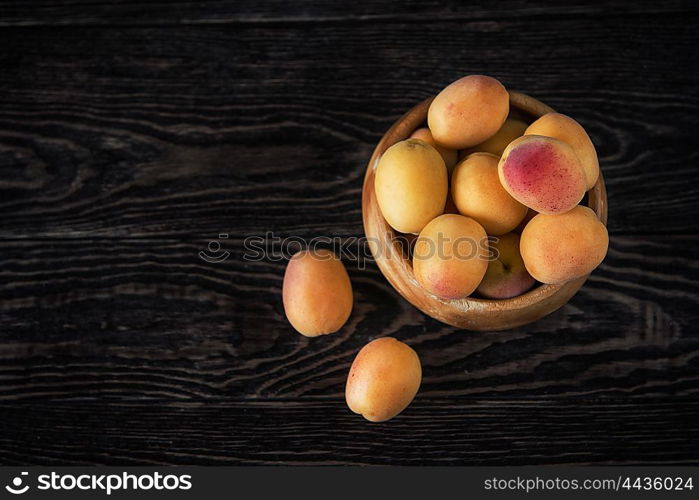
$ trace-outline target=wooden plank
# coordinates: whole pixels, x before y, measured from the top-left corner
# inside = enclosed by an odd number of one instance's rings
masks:
[[[206,241],[151,240],[102,240],[4,241],[0,243],[0,398],[6,401],[45,398],[145,398],[172,399],[342,397],[348,368],[359,349],[372,338],[389,335],[407,341],[421,356],[424,375],[421,397],[464,396],[619,396],[696,395],[699,384],[699,314],[695,305],[699,302],[698,236],[662,236],[654,237],[613,237],[608,257],[583,288],[564,308],[533,324],[503,332],[462,332],[426,317],[398,296],[371,262],[363,269],[348,261],[356,303],[349,322],[339,333],[309,340],[293,331],[285,318],[280,293],[285,260],[245,261],[242,241],[234,237],[223,245],[232,255],[221,263],[206,263],[197,254],[206,247]]]
[[[235,28],[222,27],[142,28],[0,29],[0,44],[11,49],[1,55],[0,86],[0,238],[40,237],[212,236],[235,227],[238,234],[266,230],[290,234],[332,231],[342,235],[361,235],[360,190],[366,161],[379,137],[402,112],[464,73],[487,73],[568,113],[585,125],[597,145],[608,184],[611,229],[614,234],[697,233],[699,226],[695,166],[698,156],[693,134],[697,126],[699,76],[698,33],[685,17],[636,19],[582,17],[555,22],[520,20],[463,23],[389,24]]]
[[[347,3],[340,3],[330,0],[295,2],[292,9],[284,0],[265,0],[252,3],[227,0],[193,2],[182,0],[163,2],[129,2],[44,0],[40,2],[28,0],[0,1],[0,26],[112,25],[117,24],[140,25],[151,24],[294,23],[329,22],[423,22],[427,20],[442,20],[459,21],[479,19],[502,19],[549,16],[610,16],[642,14],[656,15],[683,12],[697,12],[697,7],[694,2],[683,0],[658,1],[644,0],[631,2],[617,1],[590,2],[551,0],[534,2],[519,0],[508,0],[496,2],[478,1],[466,3],[453,1],[436,3],[410,0],[390,5],[376,0]]]
[[[514,465],[588,463],[697,464],[699,361],[699,216],[695,137],[699,104],[698,11],[696,2],[522,2],[400,2],[387,11],[382,3],[285,2],[117,2],[47,0],[40,2],[0,2],[0,280],[0,462],[7,464],[349,464]],[[399,297],[370,262],[365,269],[349,263],[356,303],[350,323],[336,335],[307,340],[293,331],[284,318],[280,297],[284,260],[243,261],[243,239],[248,235],[361,236],[360,192],[365,163],[381,134],[403,111],[465,73],[488,73],[582,121],[598,146],[610,196],[611,249],[607,260],[570,304],[546,319],[513,331],[484,333],[459,331],[425,317]],[[421,355],[425,379],[415,402],[395,421],[372,426],[348,411],[342,398],[346,373],[356,352],[370,339],[392,334],[412,345]],[[204,262],[198,254],[219,233],[231,257],[220,263]]]
[[[96,402],[3,404],[0,410],[3,425],[0,434],[0,461],[6,465],[49,465],[70,464],[149,465],[182,464],[192,465],[279,464],[505,465],[582,464],[697,464],[696,448],[699,443],[697,424],[699,402],[663,399],[650,401],[620,400],[496,401],[416,400],[404,414],[385,424],[370,424],[348,410],[342,401],[295,402],[240,402],[196,404],[173,403],[168,405]]]

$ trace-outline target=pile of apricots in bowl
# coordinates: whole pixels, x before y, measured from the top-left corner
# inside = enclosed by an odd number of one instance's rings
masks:
[[[544,113],[529,124],[510,114],[510,94],[498,80],[484,75],[469,75],[448,85],[430,103],[425,127],[416,129],[409,138],[395,142],[382,153],[375,166],[373,189],[382,218],[396,233],[415,235],[408,255],[417,286],[439,301],[465,300],[470,297],[504,301],[524,294],[537,285],[561,285],[588,275],[604,260],[608,246],[607,229],[594,210],[580,203],[600,176],[596,149],[584,128],[574,119],[556,112]],[[354,304],[349,276],[340,260],[329,250],[304,250],[291,257],[284,276],[283,299],[285,312],[292,326],[302,334],[311,337],[337,332],[347,322]],[[348,407],[371,421],[386,421],[403,411],[415,397],[421,382],[421,365],[416,351],[392,337],[374,340],[361,349],[351,366],[345,390]]]

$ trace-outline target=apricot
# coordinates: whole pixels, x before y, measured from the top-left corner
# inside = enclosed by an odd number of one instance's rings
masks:
[[[591,189],[595,184],[599,176],[599,163],[595,148],[589,136],[583,127],[575,120],[563,114],[555,113],[548,113],[539,118],[528,127],[524,133],[526,135],[540,135],[558,139],[568,144],[576,154],[584,170],[586,185],[586,190]]]
[[[441,146],[452,149],[464,149],[477,145],[495,134],[506,120],[509,110],[509,94],[503,85],[497,80],[491,77],[480,75],[470,75],[453,82],[441,91],[432,102],[428,111],[428,125],[436,142]]]
[[[608,247],[608,231],[592,209],[584,206],[577,206],[568,212],[557,215],[538,214],[526,226],[521,234],[520,249],[522,258],[529,273],[538,281],[549,284],[560,284],[587,275],[599,265],[605,257]]]
[[[397,231],[405,233],[417,233],[432,219],[443,213],[448,191],[448,175],[444,160],[434,147],[419,139],[409,139],[397,143],[386,150],[378,162],[375,178],[375,190],[379,207],[387,223]]]
[[[385,337],[370,342],[361,349],[354,360],[348,376],[345,393],[347,405],[355,413],[360,414],[366,419],[372,422],[379,422],[389,420],[403,411],[415,397],[421,382],[422,372],[419,357],[413,349],[404,343],[390,337]]]
[[[473,218],[482,226],[488,235],[501,235],[514,229],[523,219],[527,212],[528,208],[516,200],[503,188],[498,176],[498,157],[489,153],[472,153],[458,164],[452,173],[451,194],[455,204],[460,214]]]
[[[290,259],[285,271],[282,294],[285,313],[292,326],[304,336],[313,337],[336,332],[345,324],[351,313],[353,302],[351,282],[344,266],[332,251],[323,249],[299,251]]]
[[[436,143],[429,128],[424,127],[416,130],[410,137],[411,138],[421,140],[435,147],[442,157],[449,172],[451,172],[457,162],[458,152],[455,150],[442,147]]]
[[[493,136],[481,143],[471,148],[469,152],[485,152],[493,154],[500,157],[507,146],[515,139],[523,135],[528,127],[526,123],[520,120],[512,118],[508,118],[497,132]]]
[[[494,299],[506,299],[520,295],[530,289],[535,283],[534,278],[528,273],[520,253],[520,237],[513,233],[508,233],[494,239],[489,245],[494,257],[489,261],[487,270],[483,279],[477,289],[478,293],[484,297]]]
[[[586,192],[586,186],[584,172],[576,154],[569,145],[557,139],[534,135],[526,135],[513,141],[504,151],[498,166],[499,176],[502,185],[511,196],[526,206],[543,214],[554,214],[567,212],[580,202]]]
[[[486,232],[481,225],[472,218],[451,214],[444,214],[434,219],[423,228],[416,242],[413,253],[413,269],[416,280],[425,290],[437,296],[448,299],[458,299],[470,295],[481,281],[487,269],[489,252]]]

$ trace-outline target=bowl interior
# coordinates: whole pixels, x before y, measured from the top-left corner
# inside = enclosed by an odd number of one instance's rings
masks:
[[[374,190],[374,174],[379,158],[388,147],[407,138],[418,128],[425,126],[428,110],[432,97],[417,105],[398,120],[386,133],[376,147],[368,165],[363,188],[362,206],[365,231],[374,258],[382,272],[397,291],[416,307],[434,318],[454,326],[476,330],[489,330],[509,328],[531,322],[551,312],[564,304],[580,288],[588,277],[583,277],[561,285],[538,284],[529,291],[519,296],[508,299],[496,300],[474,297],[455,300],[443,299],[426,292],[417,282],[413,274],[412,263],[405,250],[406,246],[416,236],[397,233],[386,223],[379,209]],[[510,91],[510,117],[515,117],[529,123],[546,113],[555,111],[548,106],[524,94]],[[597,183],[586,195],[582,203],[593,209],[603,223],[607,223],[607,197],[601,172]]]

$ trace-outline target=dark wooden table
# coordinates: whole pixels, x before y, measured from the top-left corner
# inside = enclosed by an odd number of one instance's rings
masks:
[[[699,7],[696,2],[665,1],[609,2],[605,5],[547,1],[536,5],[520,1],[439,4],[421,1],[396,4],[325,2],[117,2],[0,2],[0,463],[9,464],[433,464],[699,463],[699,140]],[[350,267],[356,306],[347,327],[334,335],[309,340],[295,333],[285,319],[280,297],[284,260],[243,261],[243,238],[256,235],[353,237],[362,235],[360,200],[362,177],[374,144],[398,116],[454,79],[469,73],[486,73],[575,117],[587,128],[597,146],[609,193],[609,257],[567,306],[537,323],[510,331],[483,333],[456,330],[424,316],[397,295],[373,264]],[[344,406],[344,379],[354,355],[367,341],[386,334],[409,342],[421,355],[425,380],[418,397],[405,413],[389,423],[369,425]],[[222,233],[230,259],[208,264],[197,255]]]

